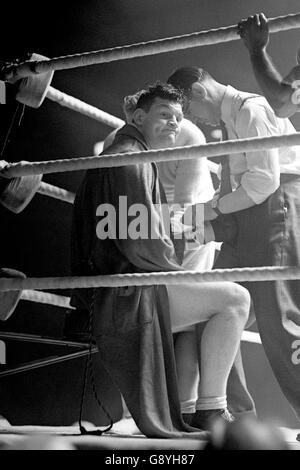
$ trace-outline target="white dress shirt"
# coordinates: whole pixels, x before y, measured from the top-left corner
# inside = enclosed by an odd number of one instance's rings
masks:
[[[230,170],[233,189],[241,185],[249,197],[253,200],[255,204],[259,204],[266,200],[280,186],[280,173],[295,174],[300,174],[300,149],[296,146],[276,149],[263,150],[230,155]],[[228,139],[233,140],[254,137],[261,137],[294,133],[295,129],[289,119],[278,118],[264,97],[239,91],[228,85],[221,106],[221,118],[225,123],[228,133]]]

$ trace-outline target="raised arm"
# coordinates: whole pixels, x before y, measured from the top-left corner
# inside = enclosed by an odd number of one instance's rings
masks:
[[[264,14],[260,13],[240,22],[238,26],[240,35],[249,52],[252,66],[256,79],[264,95],[274,110],[278,117],[289,117],[298,111],[297,94],[295,88],[299,85],[295,82],[300,79],[300,66],[290,72],[284,80],[281,75],[273,63],[272,59],[267,52],[267,47],[269,40],[269,34],[268,21]],[[293,71],[293,76],[290,75]]]
[[[219,210],[225,214],[231,213],[246,209],[263,202],[279,187],[280,181],[280,170],[278,149],[268,149],[258,151],[248,152],[245,154],[247,162],[247,171],[244,172],[241,178],[239,187],[233,192],[222,197],[219,201]],[[274,115],[271,109],[267,108],[260,103],[255,104],[245,104],[237,116],[236,125],[236,131],[239,138],[261,137],[270,136],[276,134],[274,123]],[[215,217],[209,203],[205,206],[205,220],[213,220]]]

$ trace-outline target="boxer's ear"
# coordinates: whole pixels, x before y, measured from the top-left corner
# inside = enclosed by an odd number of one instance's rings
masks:
[[[134,111],[132,119],[133,123],[137,125],[138,126],[142,126],[145,118],[146,117],[146,113],[143,109],[139,108],[138,108]]]
[[[198,81],[192,84],[192,92],[194,96],[198,98],[203,100],[204,99],[207,97],[207,92],[206,88],[203,84]]]

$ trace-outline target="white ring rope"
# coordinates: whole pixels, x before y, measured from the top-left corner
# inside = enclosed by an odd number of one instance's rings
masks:
[[[300,279],[300,267],[264,267],[262,268],[246,268],[227,270],[216,270],[203,273],[190,272],[150,273],[86,277],[7,279],[0,279],[0,291],[15,290],[28,288],[43,289],[89,288],[94,287],[118,287],[132,285],[174,284],[196,282],[240,281],[262,281],[286,279]],[[152,151],[104,157],[91,157],[57,161],[12,164],[5,168],[5,177],[13,177],[31,174],[40,174],[96,168],[110,167],[154,161],[166,161],[180,159],[221,156],[225,154],[282,147],[288,144],[300,145],[300,132],[286,136],[275,136],[264,138],[255,138],[174,149],[168,149],[161,151]],[[15,66],[4,67],[1,74],[5,80],[18,79],[35,74],[78,67],[155,54],[193,47],[221,43],[238,39],[236,25],[183,36],[164,39],[76,55],[56,58],[45,61],[28,62]],[[47,98],[71,109],[115,128],[122,127],[124,121],[68,95],[50,87],[47,93]],[[22,290],[22,300],[54,305],[70,309],[70,298],[31,290]],[[300,14],[269,19],[269,31],[274,32],[292,29],[300,27]],[[74,203],[74,194],[46,183],[40,183],[39,193]],[[251,332],[243,332],[243,341],[261,343],[259,334]]]
[[[296,266],[292,267],[285,267],[271,266],[269,267],[243,268],[212,270],[204,272],[188,271],[165,272],[143,273],[111,275],[88,276],[78,277],[59,277],[18,279],[4,278],[0,278],[0,291],[21,290],[33,290],[90,288],[107,287],[141,286],[162,285],[177,285],[204,282],[222,282],[226,281],[237,282],[273,281],[278,280],[300,280],[300,267]]]
[[[118,118],[86,103],[71,96],[61,92],[52,87],[50,87],[47,93],[47,98],[76,112],[80,113],[114,128],[118,128],[124,126],[126,122]],[[208,166],[211,173],[217,174],[219,165],[209,160],[208,161]],[[101,142],[101,152],[99,150],[98,154],[102,152],[103,150],[103,142]],[[49,195],[51,198],[51,194],[46,194]]]
[[[37,192],[42,195],[46,196],[63,201],[70,204],[73,204],[75,199],[75,193],[66,190],[52,185],[44,182],[41,182],[40,186]],[[208,167],[211,173],[217,174],[219,165],[215,163],[208,160]]]
[[[68,108],[72,110],[80,113],[109,126],[113,128],[118,128],[122,127],[125,123],[124,121],[114,116],[99,109],[80,100],[64,93],[52,87],[49,87],[46,97],[50,100],[57,103],[62,106]]]
[[[55,306],[69,309],[73,309],[75,308],[70,306],[70,298],[64,296],[43,292],[32,290],[23,290],[21,295],[21,299],[27,301],[38,303],[46,304]]]
[[[40,162],[22,162],[9,164],[0,172],[1,176],[8,178],[37,174],[44,174],[84,170],[96,168],[107,168],[161,161],[168,161],[200,158],[201,157],[221,157],[225,155],[239,153],[300,145],[300,131],[296,133],[278,136],[258,137],[236,140],[230,140],[222,142],[214,142],[202,145],[197,145],[160,150],[151,150],[139,152],[110,155],[106,155],[56,160]]]
[[[61,200],[68,203],[73,204],[75,199],[75,193],[66,190],[52,185],[44,182],[41,182],[41,183],[37,192],[42,195],[51,197],[52,198],[56,199]]]
[[[75,199],[75,193],[69,191],[52,185],[44,182],[41,182],[40,186],[37,192],[42,195],[46,196],[63,201],[70,204],[73,204]],[[210,171],[213,173],[217,174],[218,172],[218,166],[220,165],[213,163],[215,162],[208,161],[208,166]]]
[[[114,128],[118,128],[125,125],[125,121],[124,121],[113,115],[109,114],[78,99],[57,90],[52,87],[50,87],[47,93],[47,98],[76,112],[80,113]],[[208,167],[210,171],[215,174],[219,174],[218,173],[219,164],[213,162],[208,159]],[[99,142],[95,145],[101,144],[101,151],[97,152],[99,155],[103,150],[103,146],[104,142]],[[49,195],[51,198],[51,194],[46,194]]]
[[[131,45],[123,46],[101,50],[55,58],[47,60],[32,62],[28,61],[17,65],[7,65],[3,67],[0,79],[5,81],[8,80],[17,80],[23,77],[51,71],[68,69],[121,60],[181,50],[189,48],[222,43],[239,39],[237,25],[188,34],[181,36],[149,41]],[[269,31],[273,33],[286,30],[295,29],[300,27],[300,13],[283,16],[269,19]]]
[[[64,93],[50,86],[46,94],[47,98],[56,103],[69,109],[79,113],[96,120],[111,127],[118,129],[126,124],[124,121],[113,115],[107,113],[78,99]],[[208,160],[208,165],[209,169],[212,173],[217,174],[219,165],[213,162]],[[99,155],[103,150],[103,146],[104,142],[102,142],[101,151],[97,152]],[[49,195],[51,198],[51,194],[46,194]]]
[[[262,342],[259,334],[254,332],[248,331],[244,331],[242,335],[242,341],[257,344],[262,344]]]
[[[24,300],[39,303],[51,305],[65,308],[70,309],[76,309],[70,305],[70,298],[68,297],[60,296],[43,292],[33,291],[29,290],[25,290],[22,292],[21,299]],[[261,344],[260,334],[254,332],[244,331],[242,337],[243,341],[252,343]]]

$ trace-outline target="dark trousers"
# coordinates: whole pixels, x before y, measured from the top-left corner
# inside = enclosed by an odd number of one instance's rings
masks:
[[[234,214],[237,227],[237,234],[234,243],[224,242],[215,267],[222,268],[229,267],[292,266],[300,266],[300,176],[286,174],[281,176],[281,184],[277,191],[268,198],[265,202]],[[300,333],[300,280],[293,281],[249,282],[243,284],[250,292],[254,307],[258,327],[264,349],[274,373],[282,390],[300,420],[300,362],[297,358],[296,349],[299,345]],[[234,394],[243,401],[245,390],[238,382],[228,380],[228,395],[233,387]],[[234,365],[235,373],[239,376],[238,368]]]

